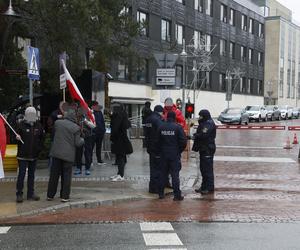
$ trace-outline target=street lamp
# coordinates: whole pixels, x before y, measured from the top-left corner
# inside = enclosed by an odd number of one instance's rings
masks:
[[[188,56],[186,51],[185,44],[185,39],[183,39],[183,48],[181,53],[180,54],[181,60],[182,58],[183,66],[183,74],[182,91],[182,112],[184,118],[185,116],[185,93],[186,77],[186,68],[187,56]]]
[[[5,49],[8,37],[9,31],[14,22],[18,19],[22,17],[21,16],[15,12],[12,6],[12,1],[10,0],[9,3],[8,9],[1,15],[4,16],[4,17],[7,23],[7,26],[5,31],[3,35],[2,48],[1,56],[0,61],[0,68],[1,68],[3,63],[5,51]]]

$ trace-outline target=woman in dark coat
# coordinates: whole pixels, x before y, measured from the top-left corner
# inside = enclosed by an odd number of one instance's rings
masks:
[[[111,138],[110,136],[111,144],[111,152],[116,155],[116,162],[118,167],[118,171],[117,175],[111,177],[113,181],[124,181],[124,170],[126,163],[126,155],[132,153],[132,146],[130,141],[127,135],[127,130],[130,125],[127,114],[122,104],[115,104],[111,118]]]

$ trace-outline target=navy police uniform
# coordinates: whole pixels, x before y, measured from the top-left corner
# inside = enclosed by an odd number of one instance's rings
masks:
[[[159,149],[156,144],[157,140],[157,134],[158,128],[162,125],[163,121],[162,115],[158,114],[163,112],[163,107],[160,105],[156,105],[153,112],[146,119],[144,124],[145,132],[145,143],[147,150],[149,154],[150,169],[150,173],[149,192],[152,193],[159,193],[160,177],[160,154]]]
[[[210,114],[208,110],[201,110],[199,113],[199,125],[197,131],[194,135],[194,140],[193,151],[199,152],[200,156],[200,170],[202,177],[202,183],[200,188],[194,191],[204,194],[214,191],[214,178],[213,163],[213,159],[216,149],[215,141],[216,135],[216,127],[214,122],[212,119]]]
[[[174,200],[182,200],[183,198],[181,195],[180,187],[179,172],[181,169],[181,154],[185,148],[187,143],[187,139],[181,126],[175,123],[176,115],[172,110],[167,116],[167,122],[163,123],[160,127],[158,131],[158,146],[160,150],[161,154],[161,173],[160,184],[159,197],[162,198],[164,197],[164,193],[165,181],[168,173],[171,173],[172,179],[172,183],[174,194]]]

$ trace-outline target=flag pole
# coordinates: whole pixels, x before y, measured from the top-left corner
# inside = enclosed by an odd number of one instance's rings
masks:
[[[7,121],[1,113],[0,112],[0,116],[9,127],[13,132],[16,136],[19,136],[9,123]],[[23,140],[20,138],[21,143],[24,144]]]

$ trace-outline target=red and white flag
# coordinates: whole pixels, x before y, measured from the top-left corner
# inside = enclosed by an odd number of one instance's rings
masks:
[[[60,60],[62,61],[62,66],[63,66],[66,78],[67,85],[70,92],[70,94],[73,100],[75,100],[79,101],[82,108],[86,110],[87,114],[88,117],[93,124],[95,124],[95,119],[91,110],[88,106],[81,94],[75,82],[71,76],[69,72],[66,67],[64,60]]]
[[[6,149],[6,131],[3,119],[0,116],[0,152],[1,150],[0,157],[0,179],[3,178],[4,178],[4,172],[3,163],[2,159],[4,158]]]

